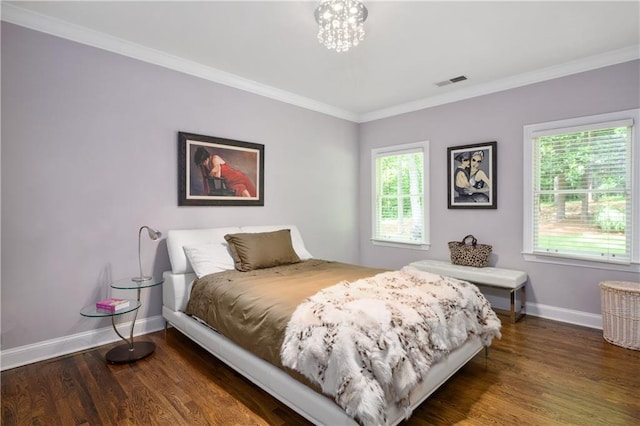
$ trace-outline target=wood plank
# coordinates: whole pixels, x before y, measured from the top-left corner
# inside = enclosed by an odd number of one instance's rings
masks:
[[[2,424],[23,424],[30,423],[32,404],[29,387],[28,370],[24,368],[18,368],[11,370],[2,372],[1,381],[2,385],[1,388],[2,396],[1,400],[2,412]]]
[[[57,359],[29,365],[2,372],[2,425],[51,424],[55,425],[82,424],[124,425],[131,424],[237,425],[309,425],[306,420],[239,375],[174,329],[160,332],[142,337],[157,344],[156,353],[134,364],[110,365],[103,360],[106,353],[114,344]],[[507,316],[501,316],[503,337],[491,346],[488,359],[479,354],[415,411],[406,425],[567,424],[594,424],[623,425],[640,424],[640,352],[618,347],[603,340],[601,331],[527,316],[516,324],[510,324]]]

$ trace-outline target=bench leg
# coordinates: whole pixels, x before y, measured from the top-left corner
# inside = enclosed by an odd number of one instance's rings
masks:
[[[511,323],[516,323],[521,317],[525,315],[526,293],[525,286],[519,287],[520,293],[520,307],[516,313],[515,306],[515,299],[516,293],[518,289],[515,289],[510,292],[510,319]]]
[[[510,293],[510,317],[511,323],[515,323],[516,321],[515,302],[515,295],[516,291],[512,290]]]

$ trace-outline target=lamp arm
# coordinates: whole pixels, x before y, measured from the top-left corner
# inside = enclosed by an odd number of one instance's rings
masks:
[[[139,230],[138,246],[138,250],[139,270],[139,276],[142,280],[143,276],[143,275],[141,263],[141,234],[143,229],[148,228],[147,226],[142,226]]]
[[[162,233],[155,229],[151,228],[147,226],[143,226],[139,228],[138,245],[138,250],[139,272],[139,276],[132,278],[133,281],[140,282],[147,281],[153,278],[150,276],[144,276],[143,274],[141,262],[141,237],[143,229],[147,229],[148,235],[151,240],[156,240],[161,237]]]

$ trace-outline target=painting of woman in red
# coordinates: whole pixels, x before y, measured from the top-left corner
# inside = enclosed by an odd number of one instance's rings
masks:
[[[205,194],[210,194],[209,182],[209,178],[218,178],[224,180],[227,188],[232,191],[238,197],[256,197],[257,192],[254,183],[242,172],[233,168],[222,158],[218,155],[209,153],[205,148],[199,147],[196,151],[194,157],[195,162],[200,168],[202,174]]]

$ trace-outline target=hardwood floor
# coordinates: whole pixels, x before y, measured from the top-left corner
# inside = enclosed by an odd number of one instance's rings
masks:
[[[2,425],[193,425],[302,425],[308,423],[294,412],[247,381],[175,330],[171,329],[166,333],[160,331],[138,339],[156,342],[156,352],[147,359],[129,365],[106,365],[104,355],[113,345],[2,372]],[[515,325],[502,316],[503,338],[494,342],[487,358],[479,354],[415,411],[406,425],[640,425],[640,352],[622,348],[605,342],[600,331],[527,316]]]

